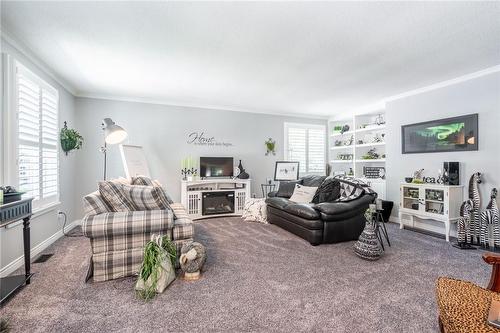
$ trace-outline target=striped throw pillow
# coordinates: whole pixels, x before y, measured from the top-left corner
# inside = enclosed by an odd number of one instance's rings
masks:
[[[104,181],[98,183],[99,192],[103,199],[113,212],[133,211],[137,209],[132,201],[128,197],[123,190],[123,186],[128,186],[122,184],[116,183],[112,181]]]
[[[160,184],[157,180],[153,180],[153,186],[160,188],[163,194],[166,201],[170,204],[174,203],[174,202],[168,194],[164,189],[161,183]]]
[[[171,210],[170,206],[168,202],[164,197],[162,189],[157,187],[151,186],[133,185],[131,186],[127,185],[123,185],[122,188],[129,200],[133,203],[137,210],[141,211],[144,210]]]
[[[153,182],[149,177],[143,176],[135,176],[137,177],[132,177],[131,185],[135,185],[150,186],[154,186]]]

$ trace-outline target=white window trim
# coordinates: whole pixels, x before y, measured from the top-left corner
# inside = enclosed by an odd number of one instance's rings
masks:
[[[17,68],[22,68],[24,73],[43,88],[50,91],[56,95],[58,112],[58,121],[59,123],[60,104],[59,91],[37,75],[17,60],[8,54],[4,54],[3,61],[5,71],[4,84],[4,88],[6,100],[5,102],[6,112],[4,112],[4,157],[4,183],[19,188],[18,153],[18,125],[17,121],[18,117],[17,100],[17,76],[16,74]],[[59,162],[60,150],[58,143],[56,148],[58,167],[58,171],[57,194],[50,200],[38,200],[33,202],[33,213],[41,213],[53,209],[60,204],[60,160]]]
[[[326,133],[327,133],[326,129],[326,125],[315,124],[299,123],[288,122],[284,122],[284,134],[283,132],[284,138],[284,160],[288,160],[288,136],[287,134],[290,127],[295,128],[314,129],[312,128],[321,129]],[[326,145],[327,139],[325,138],[324,156],[325,166],[327,162]],[[301,175],[318,174],[324,174],[317,172],[307,172],[301,174]],[[306,162],[307,164],[309,160],[308,153],[308,149],[306,148]],[[308,140],[307,135],[305,139]],[[306,146],[308,146],[307,141],[306,142]],[[306,164],[306,171],[308,167]]]

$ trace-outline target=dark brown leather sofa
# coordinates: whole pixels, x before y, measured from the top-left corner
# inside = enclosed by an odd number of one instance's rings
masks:
[[[297,235],[314,245],[347,241],[358,239],[365,225],[364,212],[376,197],[375,193],[365,185],[353,183],[344,179],[339,179],[344,192],[339,201],[330,202],[301,204],[290,201],[291,193],[288,193],[284,196],[277,196],[279,192],[271,192],[266,200],[268,217],[269,222]],[[318,187],[325,180],[325,176],[307,176],[300,179],[299,183],[305,186],[311,186]]]

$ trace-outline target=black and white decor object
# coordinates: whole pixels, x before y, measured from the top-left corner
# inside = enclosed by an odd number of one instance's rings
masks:
[[[476,171],[470,178],[468,191],[469,195],[469,199],[472,201],[473,205],[471,213],[471,226],[470,226],[473,237],[473,242],[479,242],[480,228],[481,230],[480,221],[480,212],[481,202],[479,190],[478,185],[482,182],[481,177],[481,173]]]
[[[365,227],[358,240],[354,245],[354,251],[356,255],[363,259],[372,261],[377,260],[381,257],[382,253],[382,248],[378,237],[376,233],[375,226],[372,213],[368,208],[365,214],[366,219],[366,223]]]
[[[197,242],[190,242],[183,245],[181,249],[181,253],[179,259],[180,268],[184,273],[184,279],[189,280],[195,280],[199,279],[202,268],[207,258],[206,250],[203,245]]]
[[[500,237],[499,214],[499,210],[498,205],[496,200],[498,193],[497,189],[494,188],[491,190],[490,201],[485,211],[481,212],[481,227],[480,242],[483,247],[489,247],[490,242],[489,235],[489,231],[492,225],[493,229],[493,235],[494,247],[500,247]]]
[[[460,249],[476,249],[471,244],[473,239],[471,231],[471,212],[473,208],[473,204],[472,200],[468,199],[461,204],[460,211],[460,217],[457,221],[457,244],[454,246]]]
[[[275,169],[274,178],[275,181],[290,181],[297,180],[299,176],[299,162],[287,161],[277,161],[275,165]]]
[[[245,170],[242,165],[242,163],[240,159],[239,162],[238,168],[239,172],[237,178],[242,179],[249,179],[250,177],[248,173]]]

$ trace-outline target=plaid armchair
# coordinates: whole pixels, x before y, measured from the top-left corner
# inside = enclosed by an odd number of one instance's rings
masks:
[[[142,263],[144,246],[151,238],[152,233],[166,236],[173,241],[179,254],[181,248],[184,244],[193,240],[194,230],[192,221],[181,204],[170,204],[171,210],[155,210],[112,212],[106,203],[98,192],[94,192],[84,197],[85,216],[82,222],[82,230],[84,235],[90,239],[92,254],[86,281],[93,277],[95,283],[137,274]]]

